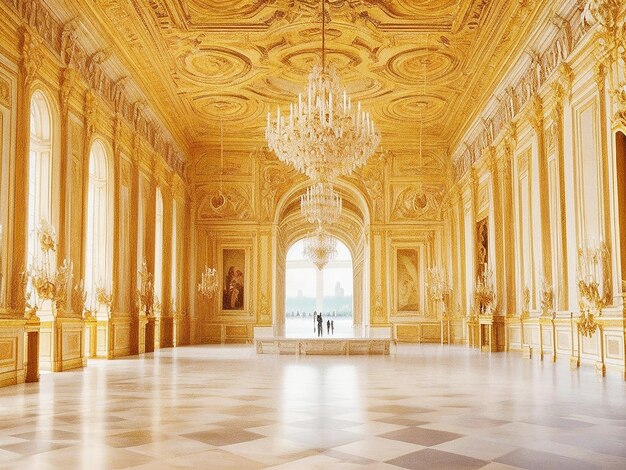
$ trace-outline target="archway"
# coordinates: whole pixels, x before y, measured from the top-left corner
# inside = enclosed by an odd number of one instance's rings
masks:
[[[32,266],[37,258],[43,253],[37,240],[37,226],[42,222],[51,223],[52,213],[53,156],[53,123],[50,105],[46,96],[40,91],[35,91],[31,97],[30,121],[28,204],[28,220],[27,265]],[[52,260],[52,265],[55,265],[55,260]]]
[[[58,151],[58,130],[53,117],[57,112],[47,94],[37,89],[32,95],[30,105],[30,123],[27,202],[28,211],[27,226],[27,269],[32,270],[42,269],[49,273],[56,269],[57,259],[56,250],[44,250],[38,236],[38,230],[50,231],[57,242],[58,216],[58,188],[58,163],[55,158]],[[56,339],[52,328],[47,327],[55,318],[52,301],[39,298],[31,281],[28,287],[29,303],[31,307],[38,307],[37,313],[42,323],[38,338],[36,333],[28,333],[27,345],[28,381],[35,380],[39,369],[46,371],[54,371],[54,353],[56,346]]]
[[[322,336],[343,337],[351,337],[354,333],[353,324],[353,266],[351,253],[345,244],[339,241],[337,248],[337,256],[325,266],[323,270],[318,270],[304,254],[304,240],[301,239],[292,244],[287,253],[286,259],[285,306],[285,336],[296,338],[314,337],[319,336],[316,329],[318,325],[313,312],[322,313],[323,321]]]
[[[84,279],[86,289],[89,295],[88,306],[93,313],[98,323],[96,327],[88,329],[89,333],[85,338],[85,343],[88,348],[87,355],[91,357],[97,356],[104,357],[108,356],[108,328],[106,323],[112,306],[107,301],[111,294],[112,286],[113,243],[112,210],[112,188],[109,167],[110,162],[104,144],[99,140],[95,140],[90,148],[89,159],[88,192]]]
[[[334,184],[343,199],[343,212],[340,220],[325,229],[344,244],[349,252],[352,262],[353,310],[352,337],[364,337],[368,331],[369,321],[369,252],[368,237],[370,218],[370,209],[365,196],[352,184],[342,180]],[[278,228],[275,240],[276,244],[274,296],[275,308],[273,314],[273,327],[275,336],[285,336],[286,304],[286,273],[288,249],[298,241],[303,239],[314,227],[304,219],[300,212],[299,197],[305,190],[309,183],[301,182],[284,195],[278,203],[275,222]],[[311,333],[313,328],[311,319]]]

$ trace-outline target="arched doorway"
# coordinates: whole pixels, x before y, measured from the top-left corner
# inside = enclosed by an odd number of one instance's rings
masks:
[[[331,226],[326,227],[327,231],[345,245],[350,254],[352,262],[352,286],[353,298],[352,337],[364,337],[369,331],[369,237],[370,209],[365,197],[355,186],[344,181],[335,183],[335,187],[343,199],[343,212],[341,218]],[[303,182],[295,186],[282,197],[278,204],[276,214],[276,253],[274,273],[275,278],[274,289],[275,308],[273,314],[273,336],[285,336],[286,304],[286,275],[288,250],[298,241],[303,239],[314,227],[304,219],[300,212],[299,197],[306,189],[307,183]],[[312,318],[309,331],[313,332]]]
[[[354,334],[353,323],[353,269],[352,256],[347,246],[342,242],[338,240],[337,251],[337,256],[325,266],[323,270],[318,270],[304,254],[304,240],[301,239],[292,244],[287,253],[286,260],[285,293],[285,336],[295,338],[317,337],[314,312],[322,313],[323,319],[322,336],[343,337],[350,337]],[[331,322],[332,328],[329,333],[327,322]]]

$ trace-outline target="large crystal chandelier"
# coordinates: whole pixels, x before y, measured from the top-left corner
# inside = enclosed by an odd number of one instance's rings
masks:
[[[305,194],[300,197],[301,214],[308,222],[322,225],[331,224],[338,220],[342,211],[342,199],[330,183],[317,183],[307,189]]]
[[[202,295],[210,299],[214,296],[217,291],[219,286],[217,276],[217,270],[206,266],[201,276],[201,280],[198,285],[198,292]]]
[[[325,0],[322,0],[322,64],[313,68],[308,78],[307,92],[298,94],[298,101],[291,104],[288,116],[281,115],[280,105],[274,120],[268,112],[266,134],[269,148],[275,152],[279,159],[292,166],[315,181],[331,182],[341,175],[349,174],[356,168],[363,165],[375,151],[380,142],[380,133],[375,127],[370,115],[362,109],[360,102],[354,107],[345,90],[341,89],[337,73],[333,68],[327,69],[325,65]]]
[[[316,231],[308,234],[304,241],[304,255],[309,258],[318,269],[318,270],[322,270],[328,262],[334,259],[337,254],[337,239],[331,235],[324,231],[322,227],[318,225]]]

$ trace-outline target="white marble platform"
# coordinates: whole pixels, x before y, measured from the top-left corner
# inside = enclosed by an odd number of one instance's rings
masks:
[[[392,351],[392,347],[396,344],[395,340],[387,338],[296,338],[274,337],[263,337],[254,339],[257,354],[279,354],[302,355],[389,355]]]

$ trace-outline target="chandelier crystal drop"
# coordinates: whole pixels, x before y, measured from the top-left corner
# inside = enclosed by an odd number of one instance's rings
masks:
[[[346,91],[341,88],[338,74],[334,68],[325,66],[325,1],[322,0],[322,42],[321,65],[313,68],[308,78],[308,86],[304,93],[300,93],[296,102],[291,104],[288,116],[282,115],[279,105],[274,119],[269,112],[267,117],[266,138],[269,148],[275,152],[278,158],[317,182],[331,182],[339,176],[349,174],[356,168],[365,164],[375,151],[381,140],[380,133],[376,128],[368,112],[362,110],[360,101],[354,106]]]
[[[342,199],[330,183],[317,183],[307,189],[305,194],[300,197],[301,215],[310,223],[315,223],[320,225],[331,224],[337,221],[341,215],[342,211]]]
[[[325,267],[328,262],[333,260],[337,254],[337,239],[323,230],[319,225],[315,232],[308,234],[304,241],[304,255],[310,259],[320,272]]]
[[[217,270],[206,266],[201,276],[201,280],[198,286],[198,292],[202,295],[208,298],[212,298],[218,290]]]

